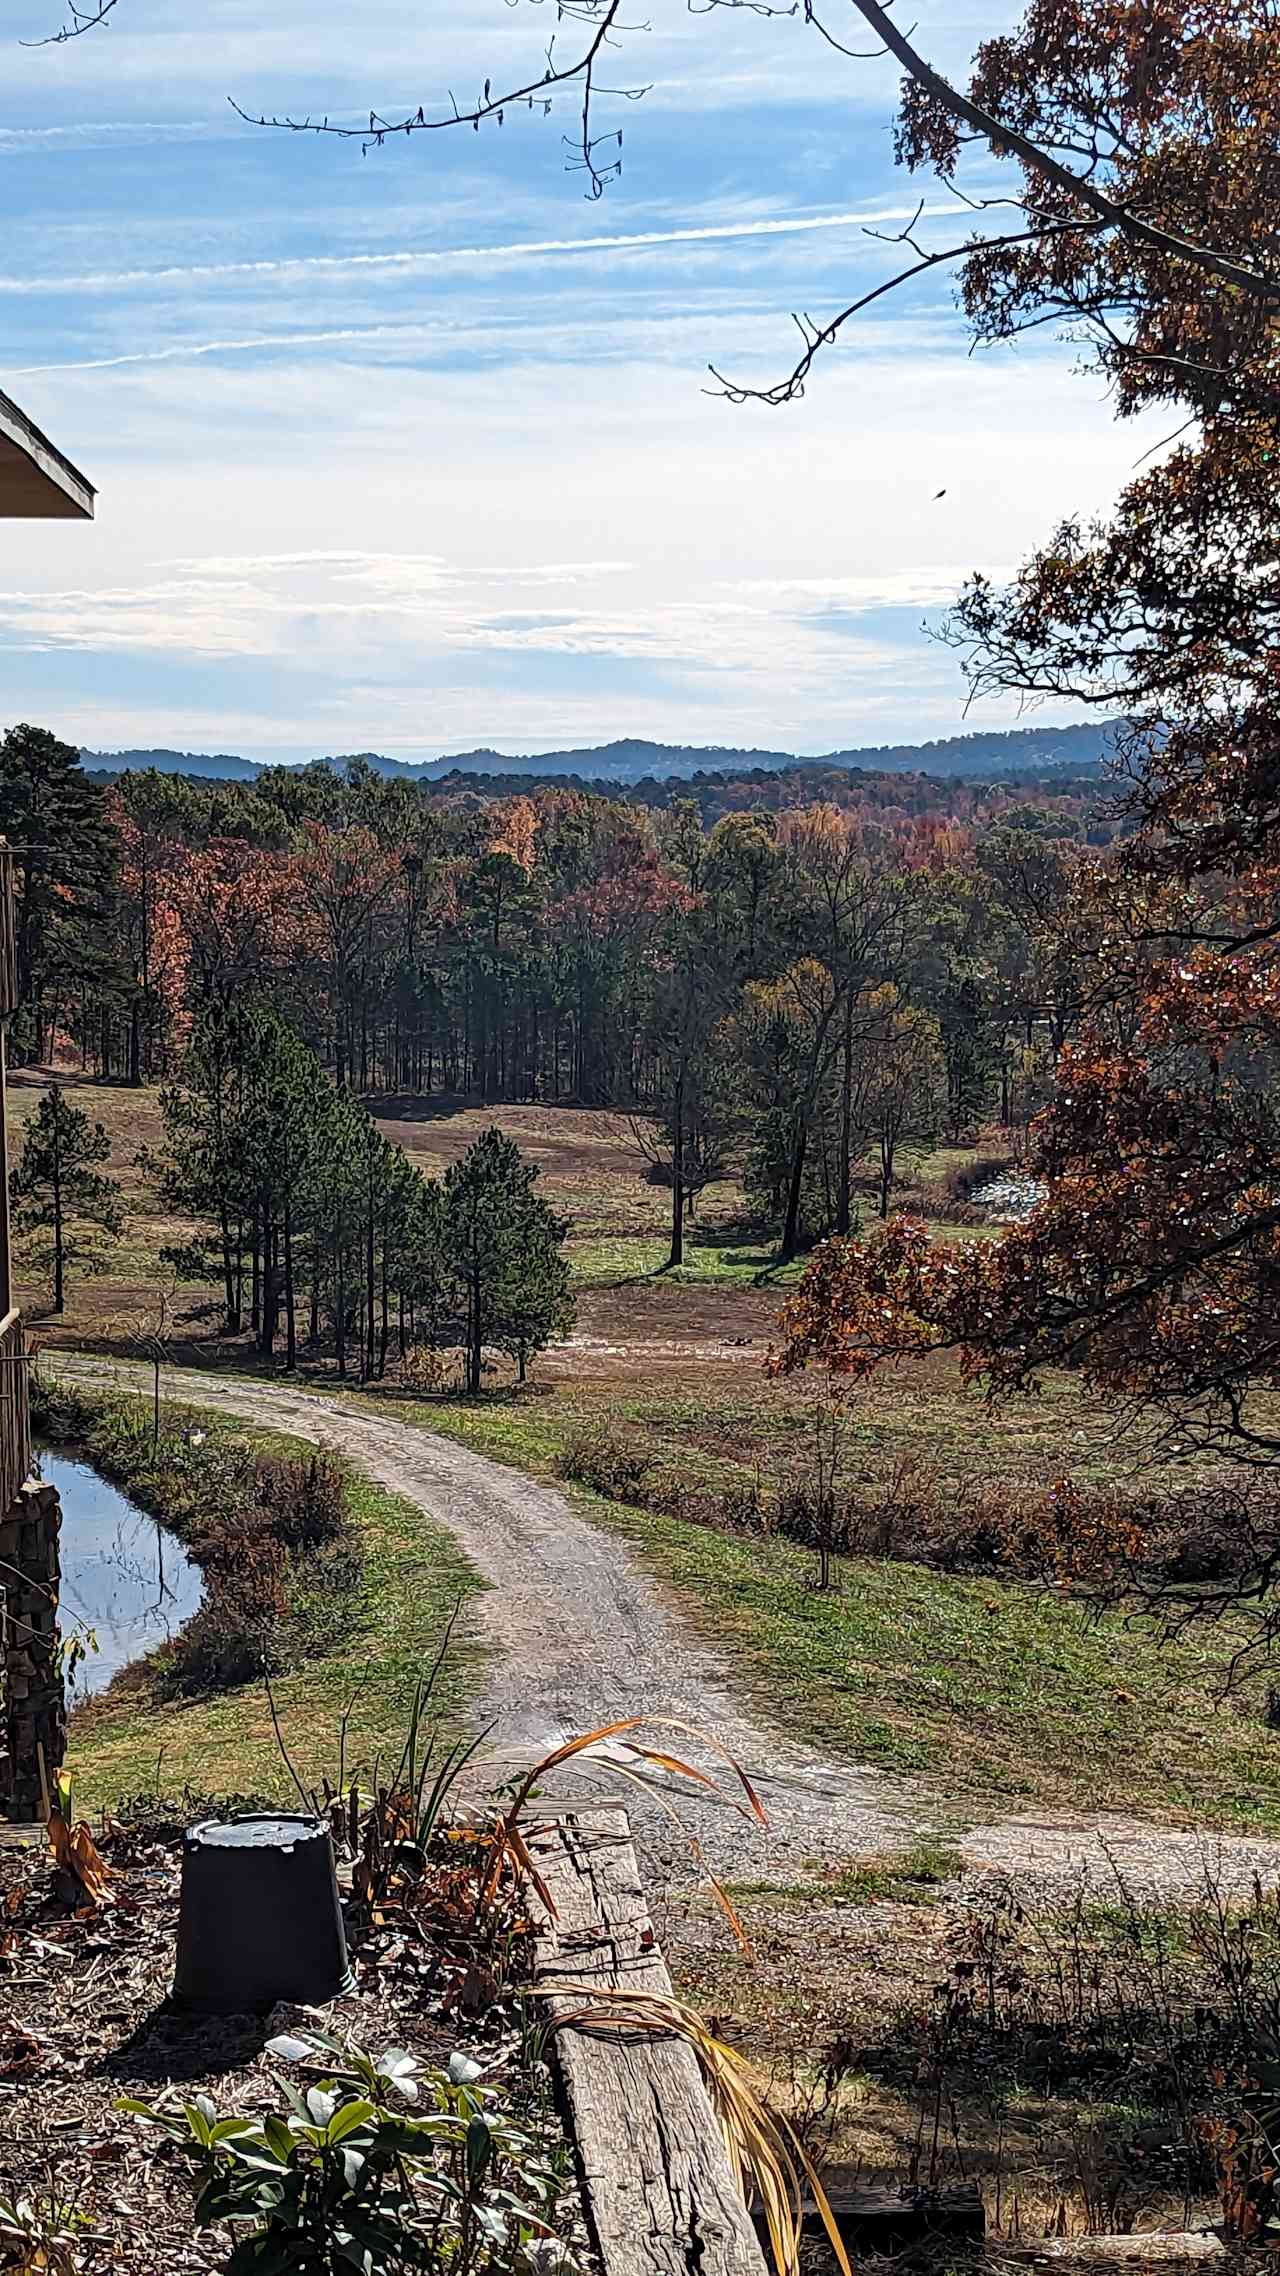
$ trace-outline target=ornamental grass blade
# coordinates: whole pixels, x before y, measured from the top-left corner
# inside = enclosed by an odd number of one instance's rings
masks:
[[[611,1775],[640,1786],[656,1806],[660,1808],[683,1836],[702,1875],[720,1906],[745,1958],[754,1965],[754,1952],[745,1928],[722,1883],[711,1870],[698,1837],[685,1823],[670,1797],[655,1789],[638,1772],[623,1764],[615,1762],[608,1765]]]
[[[705,1790],[739,1814],[768,1829],[768,1819],[749,1779],[726,1747],[712,1734],[676,1717],[624,1717],[562,1742],[526,1774],[507,1809],[496,1820],[492,1853],[477,1898],[477,1919],[493,1903],[506,1861],[531,1877],[551,1920],[558,1917],[548,1891],[539,1880],[522,1837],[518,1835],[519,1822],[532,1793],[553,1770],[614,1738],[627,1738],[627,1751],[638,1763],[648,1763]],[[633,1765],[609,1758],[599,1766],[610,1775],[639,1784],[681,1831],[746,1957],[752,1957],[749,1939],[725,1889],[708,1867],[698,1838],[684,1822],[669,1796],[658,1791]],[[728,1793],[715,1777],[679,1757],[628,1738],[628,1734],[655,1726],[680,1731],[701,1739],[728,1763],[748,1799],[749,1807]]]
[[[551,2028],[675,2036],[690,2044],[699,2062],[743,2204],[759,2197],[776,2276],[800,2276],[804,2189],[807,2182],[842,2276],[852,2276],[852,2266],[821,2181],[801,2141],[787,2120],[769,2108],[746,2061],[712,2033],[697,2012],[675,1999],[621,1989],[584,1990],[579,1984],[543,1985],[542,1996],[573,2002],[567,2011],[551,2017]]]
[[[534,1862],[519,1828],[513,1825],[508,1829],[507,1838],[515,1864],[530,1880],[549,1916],[553,1919],[558,1917],[550,1891]]]
[[[682,1732],[700,1739],[719,1755],[737,1779],[747,1798],[751,1814],[763,1830],[769,1830],[769,1819],[748,1775],[731,1751],[712,1730],[704,1729],[681,1718],[660,1716],[647,1719],[653,1726]]]

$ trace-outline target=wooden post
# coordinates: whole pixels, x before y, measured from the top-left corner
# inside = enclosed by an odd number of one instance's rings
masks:
[[[65,1755],[65,1705],[63,1680],[57,1656],[60,1506],[55,1488],[31,1481],[0,1518],[0,1697],[3,1703],[0,1755],[0,1809],[20,1823],[47,1818],[49,1794]]]
[[[8,1017],[0,1018],[0,1319],[8,1314],[12,1306],[12,1275],[9,1182],[9,1157],[7,1133],[7,1065]]]

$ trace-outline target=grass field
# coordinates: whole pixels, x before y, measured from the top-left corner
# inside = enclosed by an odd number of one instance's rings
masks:
[[[476,1669],[476,1648],[467,1642],[465,1601],[483,1586],[446,1531],[431,1526],[419,1509],[348,1470],[349,1508],[361,1541],[363,1568],[359,1586],[345,1603],[346,1629],[340,1643],[272,1680],[281,1739],[305,1786],[337,1780],[342,1717],[350,1711],[345,1748],[345,1774],[371,1783],[375,1763],[394,1770],[418,1676],[433,1664],[455,1607],[465,1608],[435,1687],[433,1712],[445,1729],[460,1729]],[[142,1662],[77,1711],[70,1722],[69,1755],[79,1802],[105,1807],[128,1795],[198,1793],[261,1795],[296,1801],[264,1686],[252,1685],[193,1700],[168,1701],[156,1695]],[[194,1409],[168,1410],[166,1427],[176,1430],[196,1422],[211,1436],[247,1437],[261,1449],[310,1459],[312,1449],[282,1435],[241,1432],[224,1418]]]

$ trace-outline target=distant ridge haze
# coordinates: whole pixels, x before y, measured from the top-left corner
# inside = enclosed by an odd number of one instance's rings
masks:
[[[617,785],[725,774],[775,773],[797,768],[830,767],[870,773],[921,773],[942,777],[979,777],[1040,773],[1059,766],[1076,770],[1100,764],[1113,746],[1116,722],[986,732],[921,743],[863,747],[810,755],[766,749],[676,746],[631,737],[596,746],[529,754],[507,754],[487,747],[415,764],[371,752],[334,755],[325,762],[340,770],[356,757],[387,777],[430,783],[461,775],[547,780],[563,776]],[[143,770],[235,781],[250,781],[279,762],[250,760],[237,755],[134,749],[110,753],[84,749],[80,758],[88,770],[112,773]]]

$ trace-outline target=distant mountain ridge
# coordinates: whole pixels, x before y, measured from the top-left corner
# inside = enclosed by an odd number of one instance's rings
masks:
[[[811,756],[761,748],[673,746],[631,737],[599,746],[532,754],[505,754],[489,747],[415,764],[370,752],[337,756],[322,762],[340,770],[357,758],[388,778],[431,784],[462,775],[546,780],[561,777],[619,785],[727,774],[776,773],[803,767],[831,767],[869,773],[922,773],[939,777],[991,778],[1011,774],[1039,774],[1057,767],[1079,770],[1100,764],[1112,749],[1117,721],[979,733],[921,743],[847,749]],[[112,774],[145,770],[239,782],[250,782],[278,762],[250,760],[237,755],[135,749],[111,753],[83,750],[80,759],[87,770]]]

